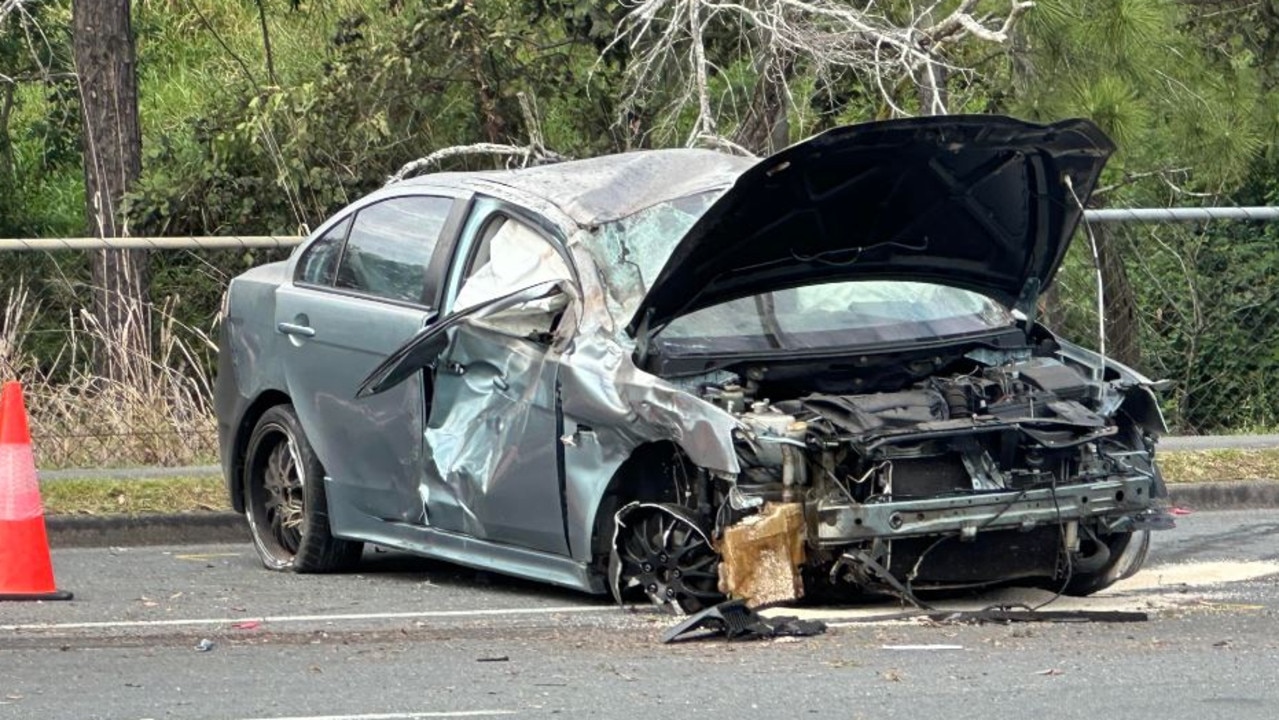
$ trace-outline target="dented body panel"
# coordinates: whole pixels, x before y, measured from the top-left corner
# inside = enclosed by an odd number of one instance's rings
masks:
[[[772,194],[773,176],[747,160],[707,151],[651,151],[511,172],[439,174],[389,187],[353,206],[352,213],[380,199],[435,192],[459,199],[429,267],[434,302],[408,307],[298,284],[296,277],[326,230],[345,221],[341,212],[270,274],[253,271],[232,282],[217,394],[222,457],[233,499],[246,481],[239,449],[264,398],[293,403],[327,473],[328,516],[333,534],[591,592],[648,593],[655,603],[703,604],[717,591],[763,605],[803,596],[805,577],[825,577],[867,588],[902,587],[892,576],[931,567],[924,559],[943,538],[963,547],[940,550],[977,563],[966,584],[1058,576],[1060,569],[1105,561],[1098,545],[1140,526],[1164,491],[1153,458],[1153,442],[1164,426],[1149,380],[1010,314],[1049,282],[1079,213],[1054,194],[1068,175],[1089,188],[1110,148],[1091,127],[1072,122],[1056,135],[1040,126],[998,121],[1000,146],[968,156],[956,152],[957,138],[983,142],[978,119],[964,118],[962,128],[943,132],[945,119],[904,123],[882,137],[917,145],[910,156],[923,163],[940,152],[962,158],[942,175],[956,195],[930,202],[936,220],[998,210],[1000,224],[980,247],[934,237],[945,223],[928,225],[926,243],[899,217],[879,224],[898,233],[884,246],[862,232],[845,247],[830,224],[799,266],[780,269],[779,238],[762,231],[735,253],[762,264],[734,266],[704,245],[743,222],[741,201],[787,203],[793,174]],[[322,295],[329,305],[369,305],[368,322],[388,312],[401,322],[358,331],[385,339],[355,359],[320,362],[308,344],[256,319],[262,306],[299,292]],[[787,152],[786,167],[813,166],[808,150],[864,145],[851,130]],[[1007,543],[1011,530],[1034,542],[1021,565],[1001,565],[983,543]],[[955,275],[947,258],[973,249],[1001,258],[984,272]],[[963,169],[978,161],[974,178],[996,178],[977,203],[964,200]],[[1068,158],[1067,175],[1044,177],[1058,157]],[[908,193],[912,169],[902,166],[895,188]],[[1000,204],[1022,181],[1029,195]],[[703,577],[709,553],[716,553],[715,577]],[[863,171],[870,152],[852,152]],[[700,271],[716,282],[695,288]],[[862,252],[869,281],[857,276]],[[785,222],[807,222],[798,209]]]

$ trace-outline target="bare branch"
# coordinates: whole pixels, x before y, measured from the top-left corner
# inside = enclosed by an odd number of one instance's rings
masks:
[[[450,158],[471,155],[488,155],[520,157],[526,160],[534,154],[532,148],[505,144],[485,143],[476,143],[468,145],[452,146],[440,149],[404,165],[393,175],[387,179],[387,184],[396,183],[423,170],[436,165],[442,161]]]
[[[471,155],[486,155],[519,158],[521,168],[530,164],[545,164],[564,161],[568,158],[545,148],[535,101],[521,91],[517,95],[529,137],[529,143],[524,146],[495,143],[478,143],[448,147],[437,150],[423,157],[408,163],[387,179],[386,184],[390,185],[434,166],[447,159]]]
[[[708,58],[704,36],[710,25],[740,28],[740,57],[775,57],[812,75],[825,87],[848,73],[863,77],[897,115],[906,115],[895,95],[903,80],[918,83],[969,70],[953,65],[947,55],[950,47],[966,40],[1000,45],[1009,41],[1011,28],[1034,4],[1027,0],[1011,0],[1003,15],[976,15],[978,0],[963,0],[949,13],[934,23],[938,2],[906,21],[892,19],[883,0],[864,0],[856,4],[834,0],[634,0],[604,53],[622,46],[631,54],[626,69],[626,91],[619,103],[623,116],[651,116],[667,127],[673,126],[685,106],[694,105],[698,111],[686,141],[690,146],[718,133],[718,121],[708,79],[714,61]],[[661,108],[649,107],[658,98],[667,104]],[[659,94],[673,88],[673,98]]]
[[[689,144],[701,144],[709,146],[716,149],[722,149],[743,156],[753,158],[758,156],[747,148],[741,145],[721,136],[712,134],[700,134],[694,138],[694,142]]]
[[[978,0],[964,0],[952,13],[935,25],[922,31],[924,35],[930,38],[935,46],[945,40],[967,34],[989,43],[1002,44],[1009,40],[1008,34],[1017,19],[1034,6],[1034,2],[1018,0],[1012,0],[1010,9],[998,30],[990,30],[971,14]]]
[[[0,0],[0,23],[3,23],[8,16],[19,9],[27,0]]]

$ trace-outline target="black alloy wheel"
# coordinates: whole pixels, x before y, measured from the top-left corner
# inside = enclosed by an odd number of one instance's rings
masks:
[[[618,586],[621,591],[640,590],[656,606],[694,613],[722,601],[725,597],[718,591],[718,570],[719,556],[710,543],[705,532],[678,507],[643,506],[626,515],[618,536],[616,560],[620,562]]]
[[[362,554],[362,543],[333,538],[328,520],[328,509],[323,485],[324,471],[308,441],[291,404],[269,408],[259,420],[248,442],[244,469],[246,514],[255,548],[265,567],[274,570],[290,570],[301,573],[338,571],[352,567]]]

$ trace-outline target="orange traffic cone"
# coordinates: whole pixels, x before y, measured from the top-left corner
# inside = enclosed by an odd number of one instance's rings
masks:
[[[57,589],[54,580],[26,413],[20,383],[7,382],[0,391],[0,600],[70,600],[73,594]]]

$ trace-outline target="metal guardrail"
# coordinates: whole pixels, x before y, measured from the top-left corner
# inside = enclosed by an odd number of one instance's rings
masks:
[[[288,248],[300,244],[305,237],[297,236],[270,235],[266,236],[219,236],[95,238],[0,239],[0,251],[37,251],[127,249],[217,249]],[[1085,218],[1088,222],[1103,223],[1138,223],[1203,222],[1217,220],[1237,220],[1273,222],[1279,221],[1279,206],[1257,206],[1253,207],[1149,208],[1116,208],[1085,210]]]
[[[1141,223],[1202,222],[1216,220],[1244,220],[1274,222],[1279,220],[1279,207],[1256,206],[1252,207],[1134,208],[1095,209],[1085,211],[1085,218],[1088,222],[1107,223],[1136,222]]]
[[[301,243],[303,236],[215,236],[98,238],[0,239],[0,251],[47,251],[70,250],[138,249],[170,250],[183,249],[235,249],[258,248],[289,248]]]

